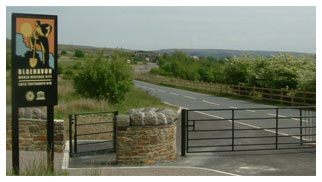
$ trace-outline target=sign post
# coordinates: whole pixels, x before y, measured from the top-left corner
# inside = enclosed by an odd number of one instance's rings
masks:
[[[58,66],[57,61],[58,56],[57,55],[57,16],[48,15],[20,14],[14,13],[12,15],[12,166],[15,174],[19,174],[19,120],[18,115],[19,107],[26,107],[47,106],[47,165],[49,169],[54,170],[54,121],[54,105],[57,105],[57,70]]]

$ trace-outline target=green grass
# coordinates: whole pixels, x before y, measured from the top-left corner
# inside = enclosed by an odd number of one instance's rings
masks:
[[[69,66],[72,66],[76,63],[84,61],[82,60],[73,60],[70,59],[66,60],[62,60],[58,61],[58,65],[59,64],[65,68]]]
[[[169,106],[165,104],[159,99],[151,95],[146,91],[144,91],[141,89],[135,88],[130,91],[130,92],[126,94],[125,101],[119,104],[115,105],[111,105],[112,110],[117,110],[121,113],[125,113],[126,112],[130,109],[134,108],[151,107],[156,107],[160,108],[169,107]]]
[[[43,159],[39,161],[37,160],[33,160],[30,162],[25,163],[23,169],[20,169],[19,174],[20,175],[16,175],[13,171],[7,171],[6,174],[8,176],[68,176],[69,174],[69,173],[64,171],[58,170],[51,171],[51,170],[47,168],[46,162],[47,161]]]

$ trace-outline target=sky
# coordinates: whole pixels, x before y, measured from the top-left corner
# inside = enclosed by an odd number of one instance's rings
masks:
[[[73,7],[67,6],[49,7],[20,7],[6,6],[6,37],[11,39],[11,13],[26,13],[58,15],[58,43],[63,44],[96,46],[94,47],[120,48],[140,50],[153,50],[173,48],[218,49],[251,50],[278,51],[289,51],[309,53],[316,53],[316,8],[312,6],[242,6],[232,6],[226,7],[222,6],[202,7],[118,7]]]

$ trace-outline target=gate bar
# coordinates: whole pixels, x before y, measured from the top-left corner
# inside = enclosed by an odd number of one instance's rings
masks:
[[[189,132],[217,132],[226,131],[230,131],[233,129],[221,129],[223,130],[218,129],[216,130],[189,130]],[[276,129],[275,127],[271,128],[257,128],[241,129],[236,129],[235,127],[234,131],[242,131],[257,130],[261,130]],[[280,127],[277,129],[297,129],[301,127],[299,127]],[[302,128],[304,128],[305,130],[305,128],[309,129],[316,128],[315,126],[302,126]],[[193,127],[193,125],[188,125],[188,127]],[[274,136],[275,138],[275,135]]]
[[[79,134],[76,136],[81,136],[92,135],[99,134],[108,133],[112,133],[115,131],[107,131],[105,132],[99,132],[89,133]]]
[[[113,113],[118,112],[116,111],[105,111],[103,112],[94,112],[80,113],[74,114],[77,115],[87,115],[96,114],[100,114]]]
[[[276,117],[263,117],[261,118],[257,117],[255,118],[235,118],[236,122],[238,119],[238,121],[247,120],[261,120],[276,119]],[[231,118],[226,118],[222,119],[199,119],[187,120],[190,121],[196,121],[200,122],[205,121],[220,121],[231,120]],[[300,117],[279,117],[279,119],[285,119],[302,118]],[[312,116],[303,116],[301,117],[303,118],[313,119],[316,117]],[[234,110],[236,110],[235,108]]]
[[[186,123],[187,117],[186,119],[187,114],[187,110],[186,109],[182,109],[181,124],[181,156],[186,156],[186,142],[185,144],[186,140]]]
[[[232,109],[232,151],[234,151],[234,128],[235,130],[234,125],[234,118],[235,120],[234,115],[234,109]]]
[[[276,134],[276,144],[275,148],[278,149],[278,117],[279,119],[278,114],[278,108],[276,108],[276,132],[275,130]]]
[[[115,111],[114,113],[113,124],[114,128],[113,126],[113,138],[114,142],[113,143],[114,151],[118,150],[117,149],[117,140],[116,142],[117,138],[117,118],[116,118],[118,114],[118,111]]]
[[[278,108],[279,109],[287,110],[294,109],[314,109],[315,111],[316,107],[317,106],[291,106],[293,107]],[[231,110],[233,109],[229,109],[227,108],[225,109],[190,109],[188,110],[192,112],[197,111],[224,111]],[[270,107],[266,108],[237,108],[233,110],[275,110],[276,108]]]
[[[77,116],[75,113],[74,117],[75,115],[74,121],[75,119],[75,128],[74,133],[75,131],[74,136],[74,152],[77,153]]]
[[[207,151],[189,151],[189,153],[208,153],[217,152],[215,153],[220,152],[234,152],[230,150],[209,150]],[[279,150],[286,149],[303,149],[314,148],[316,147],[308,146],[303,146],[301,147],[288,147],[278,148]],[[273,150],[277,150],[274,148],[263,148],[261,149],[253,149],[237,150],[234,151],[258,151]]]
[[[77,145],[88,145],[93,144],[106,143],[114,141],[112,140],[108,140],[104,141],[92,142],[80,143]]]
[[[73,121],[72,115],[69,115],[69,154],[71,158],[72,152],[72,148],[73,150],[72,143],[72,119]]]
[[[112,123],[114,122],[97,122],[93,123],[83,123],[77,125],[79,126],[90,125],[101,124]]]
[[[300,136],[301,146],[302,144],[303,139],[302,136],[302,109],[300,109]]]
[[[188,140],[192,140],[217,140],[224,139],[229,140],[227,139],[232,139],[232,137],[219,137],[215,138],[192,138]],[[255,136],[251,137],[253,136],[239,137],[234,137],[234,139],[243,139],[258,138],[274,138],[277,136],[273,135],[275,136]],[[301,136],[299,135],[285,135],[287,136],[282,135],[278,137],[292,137]],[[301,135],[304,136],[316,136],[316,134],[307,134],[305,135]]]

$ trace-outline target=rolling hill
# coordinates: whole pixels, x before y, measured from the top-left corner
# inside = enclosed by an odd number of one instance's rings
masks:
[[[255,57],[259,56],[264,57],[268,57],[272,55],[277,55],[281,53],[294,55],[294,56],[303,54],[307,54],[305,53],[293,52],[289,52],[269,51],[264,51],[244,50],[236,50],[218,49],[164,49],[160,50],[154,51],[162,54],[163,53],[173,54],[176,51],[182,51],[191,56],[206,57],[212,57],[219,58],[237,56],[237,57],[245,55],[255,56]]]
[[[227,57],[248,55],[253,56],[257,56],[268,57],[272,55],[277,55],[281,53],[285,53],[290,54],[295,56],[298,55],[304,54],[308,54],[309,53],[291,52],[270,51],[266,51],[244,50],[238,50],[218,49],[161,49],[159,50],[155,50],[151,52],[160,53],[167,53],[171,55],[172,54],[176,51],[182,51],[186,53],[188,55],[192,56],[192,55],[200,57],[211,57],[220,58]],[[81,49],[86,51],[89,53],[93,53],[101,50],[104,48],[88,46],[72,45],[59,44],[58,48],[59,53],[62,50],[70,51],[74,51],[77,49]],[[6,45],[7,53],[11,48],[11,41],[10,39],[6,39]],[[119,50],[121,49],[113,48],[105,48],[108,54],[110,51],[117,50],[115,49]],[[122,49],[121,48],[122,51],[131,52],[137,51],[138,50]],[[313,55],[314,57],[314,54],[310,54],[308,55]]]

